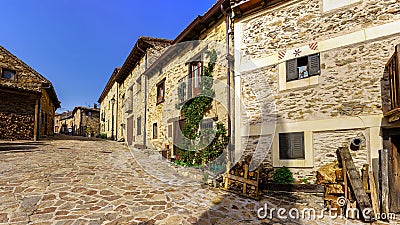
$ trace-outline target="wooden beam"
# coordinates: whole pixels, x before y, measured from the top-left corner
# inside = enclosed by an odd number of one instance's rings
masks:
[[[367,209],[371,209],[372,211],[372,207],[370,199],[365,190],[364,187],[354,163],[348,147],[340,147],[338,151],[339,151],[340,157],[342,160],[342,164],[344,168],[346,168],[347,173],[350,184],[354,193],[354,195],[361,211],[362,212]],[[370,218],[364,218],[364,220],[368,222],[373,221],[375,221],[374,215],[370,215]]]
[[[34,141],[38,141],[38,137],[39,121],[39,103],[40,99],[39,96],[36,100],[35,107],[34,128]]]
[[[380,214],[379,205],[379,200],[377,194],[376,185],[372,170],[368,172],[369,178],[369,183],[371,194],[371,200],[373,209],[375,214],[378,215]]]
[[[381,171],[380,169],[381,189],[381,212],[385,214],[386,215],[388,215],[389,211],[389,181],[388,172],[389,174],[388,166],[389,160],[388,153],[388,149],[384,149],[380,151],[380,165]]]

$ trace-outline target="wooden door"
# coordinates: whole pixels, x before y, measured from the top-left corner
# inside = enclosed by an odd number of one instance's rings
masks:
[[[133,124],[134,122],[133,117],[131,117],[127,119],[127,141],[128,145],[132,145],[133,143]]]

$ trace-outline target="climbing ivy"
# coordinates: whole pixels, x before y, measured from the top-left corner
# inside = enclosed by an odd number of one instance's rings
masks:
[[[204,161],[208,162],[213,160],[219,156],[223,151],[225,149],[228,142],[227,132],[225,126],[221,123],[217,121],[215,129],[211,129],[199,130],[200,123],[207,111],[211,109],[213,98],[215,95],[213,88],[213,81],[212,76],[217,58],[217,54],[215,50],[210,50],[205,52],[205,53],[209,60],[208,64],[203,69],[200,84],[200,95],[193,98],[182,106],[181,111],[185,118],[185,125],[182,131],[183,135],[186,137],[184,145],[186,148],[185,150],[181,149],[179,151],[180,159],[184,162],[194,165],[201,165]],[[178,93],[182,95],[182,90]]]

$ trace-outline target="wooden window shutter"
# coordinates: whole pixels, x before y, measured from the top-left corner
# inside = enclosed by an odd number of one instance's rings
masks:
[[[305,158],[304,143],[304,133],[292,133],[291,136],[291,158],[294,159],[303,159]]]
[[[309,70],[309,76],[319,75],[320,73],[320,54],[316,54],[308,56]]]
[[[280,159],[289,159],[290,157],[290,134],[286,133],[283,133],[279,134],[279,155]]]
[[[286,81],[290,81],[299,79],[298,78],[297,67],[297,59],[291,59],[286,62]]]

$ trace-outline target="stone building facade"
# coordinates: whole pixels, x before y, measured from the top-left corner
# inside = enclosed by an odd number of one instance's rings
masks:
[[[201,82],[202,78],[201,76],[202,72],[198,72],[200,77],[196,79],[196,68],[204,69],[207,65],[210,59],[207,55],[207,51],[215,50],[217,54],[216,64],[213,73],[215,97],[212,103],[212,107],[208,109],[201,123],[211,126],[215,126],[216,122],[222,122],[228,129],[227,94],[226,96],[227,84],[227,34],[226,19],[221,10],[221,6],[225,9],[229,7],[229,1],[217,1],[204,15],[199,17],[193,21],[187,27],[172,43],[173,45],[158,58],[145,72],[148,81],[149,79],[147,104],[148,110],[146,133],[151,147],[160,150],[169,150],[171,158],[178,154],[179,143],[183,136],[182,131],[185,118],[181,111],[181,107],[187,102],[191,101],[200,92],[196,90],[196,82]],[[182,96],[178,96],[181,87]],[[160,87],[162,94],[160,97]]]
[[[95,104],[94,108],[78,106],[73,109],[72,114],[72,129],[73,135],[84,136],[89,136],[93,137],[100,133],[100,108],[99,110]]]
[[[117,121],[118,123],[117,117],[118,113],[117,110],[118,108],[117,103],[118,89],[118,85],[115,80],[116,76],[121,68],[115,68],[100,96],[98,101],[100,104],[100,133],[106,134],[108,139],[116,139],[118,130]]]
[[[304,178],[315,180],[315,171],[322,166],[337,160],[336,151],[338,147],[350,145],[353,140],[362,141],[357,150],[351,152],[358,170],[365,164],[372,165],[373,160],[379,158],[378,151],[382,149],[382,129],[389,126],[383,115],[383,108],[388,104],[387,89],[384,77],[386,64],[394,50],[395,46],[400,43],[399,34],[400,29],[399,1],[343,1],[316,0],[300,1],[276,1],[270,4],[251,1],[238,1],[232,6],[235,13],[235,89],[239,96],[235,103],[244,105],[245,109],[236,108],[236,127],[243,127],[235,136],[236,155],[240,156],[243,149],[248,152],[264,152],[263,156],[268,165],[274,167],[290,167],[297,179]]]
[[[170,40],[147,37],[139,37],[116,77],[119,92],[117,96],[118,108],[118,124],[119,128],[118,137],[124,139],[129,145],[133,145],[140,148],[148,145],[147,144],[148,136],[146,136],[145,129],[146,125],[145,120],[147,113],[145,109],[147,108],[148,80],[143,74],[147,67],[152,64],[171,42]]]
[[[26,64],[4,48],[0,46],[0,66],[1,70],[0,85],[0,139],[31,139],[36,140],[41,136],[54,135],[54,122],[55,110],[60,107],[60,103],[58,99],[52,83]]]

